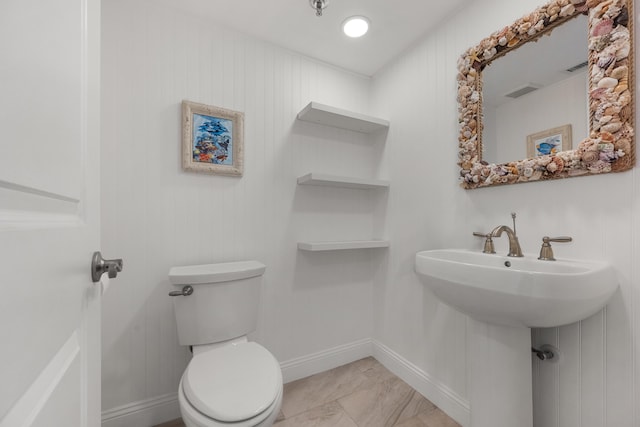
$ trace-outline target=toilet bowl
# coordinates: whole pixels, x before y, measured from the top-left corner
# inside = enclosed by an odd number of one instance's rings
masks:
[[[283,381],[279,363],[269,351],[257,343],[248,341],[246,334],[255,329],[257,322],[257,311],[260,292],[260,278],[265,270],[265,265],[255,261],[178,267],[172,268],[169,274],[171,283],[178,286],[191,287],[193,291],[173,294],[179,296],[173,297],[180,344],[192,346],[193,356],[181,378],[178,391],[180,410],[186,427],[268,427],[273,424],[279,413],[282,402]]]
[[[179,402],[183,420],[187,427],[235,426],[240,427],[271,426],[279,413],[282,401],[282,379],[280,367],[277,361],[265,348],[254,342],[248,342],[245,337],[231,341],[210,346],[194,347],[194,356],[182,377],[179,388]]]

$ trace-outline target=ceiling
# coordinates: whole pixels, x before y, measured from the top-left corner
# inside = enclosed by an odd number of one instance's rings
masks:
[[[317,17],[308,0],[163,0],[179,8],[197,12],[210,18],[212,23],[218,23],[283,47],[349,70],[366,75],[372,75],[418,40],[426,33],[472,0],[444,0],[440,1],[418,0],[329,0],[322,17]],[[350,39],[342,33],[341,27],[343,20],[354,15],[364,15],[371,21],[370,32],[360,39]]]

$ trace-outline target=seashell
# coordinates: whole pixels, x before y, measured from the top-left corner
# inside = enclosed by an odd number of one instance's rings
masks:
[[[628,57],[630,52],[630,45],[629,43],[625,43],[620,46],[620,47],[616,52],[615,56],[617,60],[620,60]]]
[[[613,4],[609,6],[608,6],[603,16],[605,18],[609,18],[617,17],[620,13],[622,9],[621,8],[619,4]]]
[[[602,0],[587,0],[586,2],[586,6],[591,9],[598,5]]]
[[[575,11],[575,6],[571,3],[561,8],[559,15],[562,17],[568,16],[572,15]]]
[[[624,152],[625,153],[629,153],[631,150],[631,144],[629,140],[625,138],[620,139],[614,143],[614,147],[616,150],[620,150]]]
[[[617,132],[622,128],[622,123],[620,122],[611,122],[601,127],[601,130],[604,132],[616,133]]]
[[[621,121],[626,122],[630,120],[632,114],[632,110],[630,106],[626,105],[621,109],[619,113],[619,117]]]
[[[561,9],[557,4],[551,4],[547,9],[547,14],[549,17],[559,14],[559,13]]]
[[[590,93],[590,97],[593,99],[604,99],[605,97],[606,89],[604,88],[595,88],[597,89],[593,89]]]
[[[596,66],[594,66],[591,73],[592,81],[596,83],[606,76],[604,70]]]
[[[611,5],[612,1],[613,0],[606,0],[608,1],[600,2],[595,6],[592,12],[593,16],[597,18],[601,17],[606,11],[609,6]]]
[[[547,170],[550,172],[554,173],[558,173],[562,172],[565,166],[565,162],[564,161],[561,157],[555,156],[553,156],[551,161],[547,166]]]
[[[604,55],[599,57],[596,63],[599,68],[601,69],[605,69],[607,68],[615,61],[616,57],[614,54],[610,54],[612,55]]]
[[[514,37],[508,42],[507,46],[510,47],[512,47],[518,44],[520,40],[519,39],[518,37]]]
[[[611,168],[611,167],[610,163],[601,161],[598,161],[588,166],[589,173],[590,172],[595,174],[599,173],[603,173],[610,172]]]
[[[616,86],[614,90],[615,93],[621,93],[628,90],[628,85],[626,84],[620,84]]]
[[[508,42],[508,41],[506,37],[507,36],[503,36],[498,39],[498,44],[501,46],[506,46]]]
[[[589,49],[593,51],[599,52],[601,51],[608,46],[611,40],[611,33],[606,35],[598,38],[594,38],[590,39],[589,44]]]
[[[613,88],[617,86],[618,82],[618,80],[614,78],[610,77],[604,77],[598,82],[597,87],[600,88]]]
[[[487,60],[493,57],[497,52],[496,48],[494,47],[492,47],[492,48],[484,50],[483,55],[483,59],[486,60]]]
[[[518,33],[521,34],[525,34],[528,32],[532,25],[530,22],[523,22],[519,25],[518,29]]]
[[[626,107],[631,101],[631,92],[627,91],[626,92],[622,92],[618,97],[618,105],[619,103],[621,107]]]
[[[614,21],[616,25],[621,25],[626,27],[628,26],[629,18],[628,12],[627,8],[623,8],[620,13],[615,19]]]
[[[608,106],[604,111],[604,115],[606,115],[611,116],[616,115],[620,112],[620,108],[615,106]]]
[[[614,135],[608,132],[602,132],[599,139],[604,142],[609,142],[609,143],[614,141]]]
[[[591,36],[598,37],[608,34],[613,30],[614,24],[613,20],[609,19],[601,19],[598,23],[594,25],[591,32]]]
[[[628,78],[628,66],[624,65],[616,68],[611,72],[611,77],[619,80],[619,81],[624,78]]]
[[[597,121],[602,125],[603,125],[610,122],[613,118],[613,116],[609,116],[611,115],[607,116],[603,116]]]
[[[582,160],[583,162],[588,164],[593,163],[599,160],[599,152],[597,151],[586,151],[582,156]]]

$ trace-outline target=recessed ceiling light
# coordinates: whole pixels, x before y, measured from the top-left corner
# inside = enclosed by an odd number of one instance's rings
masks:
[[[343,32],[348,36],[354,38],[360,37],[367,33],[369,26],[369,20],[362,16],[354,16],[345,20],[343,24]]]

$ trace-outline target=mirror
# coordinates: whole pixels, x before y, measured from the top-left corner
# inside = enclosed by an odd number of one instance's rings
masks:
[[[468,189],[496,185],[536,181],[622,171],[632,168],[635,162],[633,102],[633,65],[631,0],[554,0],[490,36],[465,52],[458,62],[459,144],[459,159],[461,186]]]

